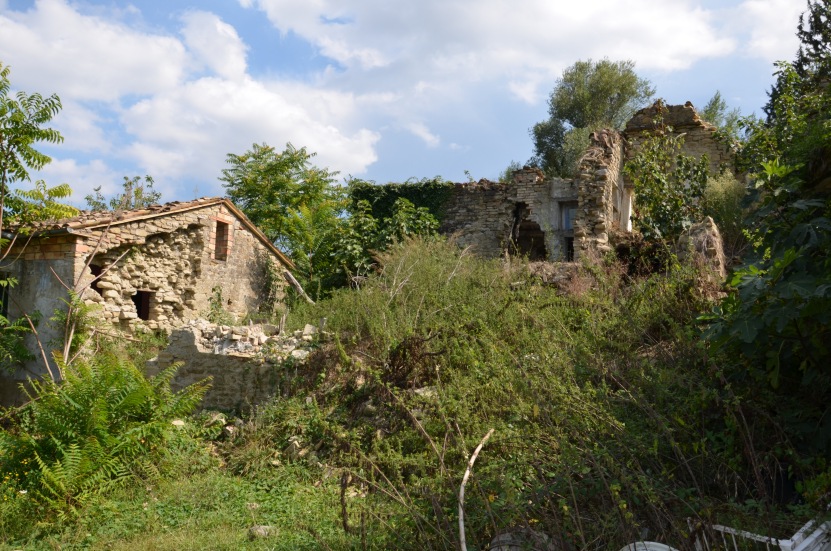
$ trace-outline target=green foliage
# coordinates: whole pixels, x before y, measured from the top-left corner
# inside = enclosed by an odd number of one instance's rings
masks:
[[[224,325],[232,325],[236,322],[234,316],[225,309],[225,304],[223,299],[221,286],[216,286],[212,288],[212,293],[209,299],[209,307],[208,311],[204,313],[205,318],[212,323]]]
[[[296,149],[290,142],[282,152],[277,152],[272,146],[253,144],[252,149],[241,155],[229,154],[226,159],[231,168],[223,169],[221,179],[230,199],[272,240],[293,252],[297,236],[292,233],[291,219],[301,215],[300,207],[313,208],[323,203],[338,200],[332,187],[336,173],[313,166],[310,161],[316,154],[307,152],[305,147]]]
[[[319,296],[338,283],[338,267],[332,260],[335,243],[339,235],[346,203],[341,188],[334,185],[336,173],[312,165],[311,160],[315,155],[304,148],[296,149],[290,142],[282,153],[269,146],[254,144],[251,150],[241,155],[228,154],[227,161],[231,168],[225,169],[221,178],[230,198],[277,245],[287,251],[297,266],[296,275],[303,286],[314,296]]]
[[[80,362],[62,368],[66,380],[60,382],[44,379],[31,381],[30,402],[19,410],[11,429],[0,434],[0,472],[7,473],[5,485],[13,492],[26,494],[49,510],[62,514],[77,512],[77,508],[91,497],[121,483],[144,465],[162,454],[165,446],[175,439],[177,429],[170,421],[192,411],[199,402],[207,387],[206,383],[195,384],[177,393],[171,392],[169,384],[179,365],[170,368],[149,380],[133,365],[125,362],[103,361],[90,363]]]
[[[720,91],[717,90],[713,96],[699,113],[701,118],[717,127],[721,132],[725,136],[731,140],[738,140],[740,131],[739,121],[741,117],[740,109],[736,108],[728,110],[727,102],[722,97]]]
[[[448,202],[453,192],[454,184],[438,176],[433,178],[411,179],[403,183],[390,183],[382,185],[377,185],[373,182],[354,179],[349,180],[347,193],[349,198],[350,208],[353,212],[359,210],[361,201],[366,201],[371,209],[370,213],[375,219],[383,221],[392,217],[399,199],[405,199],[418,208],[425,208],[438,221],[442,220]]]
[[[744,224],[747,211],[745,204],[747,189],[744,183],[740,182],[730,171],[726,171],[716,176],[712,176],[708,179],[702,200],[702,207],[703,215],[712,217],[720,231],[724,245],[724,251],[727,258],[741,258],[748,245],[748,241]]]
[[[633,61],[613,61],[605,58],[596,62],[591,60],[579,61],[565,70],[549,97],[549,119],[536,124],[531,131],[535,149],[532,161],[551,176],[571,177],[576,169],[576,163],[587,145],[590,132],[605,127],[621,129],[637,109],[647,104],[655,92],[649,81],[636,75]]]
[[[610,259],[588,263],[562,292],[540,286],[522,268],[507,269],[501,262],[474,257],[442,242],[416,239],[398,244],[378,257],[382,268],[356,291],[339,291],[317,305],[298,308],[289,320],[298,326],[306,320],[327,317],[327,329],[339,335],[332,349],[317,359],[292,392],[301,401],[309,395],[316,405],[293,409],[272,439],[281,442],[298,433],[321,461],[346,467],[352,477],[403,509],[396,517],[401,549],[418,546],[445,549],[456,548],[454,524],[458,487],[469,454],[489,428],[497,429],[477,461],[466,510],[467,533],[479,549],[497,532],[515,526],[531,525],[554,537],[558,545],[579,547],[592,540],[613,547],[638,538],[644,526],[664,539],[681,540],[685,526],[672,523],[707,506],[731,484],[746,485],[748,473],[731,469],[736,449],[720,440],[723,429],[719,398],[687,324],[708,304],[699,291],[694,271],[674,264],[660,274],[626,284],[625,268]]]
[[[523,168],[522,164],[514,160],[512,160],[504,170],[500,172],[496,180],[503,183],[509,183],[513,181],[513,176],[515,172]]]
[[[27,320],[23,316],[15,320],[10,320],[4,315],[0,314],[0,373],[11,371],[22,362],[34,357],[25,345],[24,338],[31,330]],[[9,295],[9,289],[18,283],[15,279],[10,277],[0,278],[0,298],[6,300]],[[39,316],[33,312],[30,318],[36,324]]]
[[[634,184],[636,200],[632,219],[647,238],[675,240],[685,228],[702,217],[702,201],[708,177],[708,161],[706,155],[696,159],[680,153],[683,142],[683,135],[674,135],[671,128],[664,126],[662,120],[656,120],[656,129],[645,138],[634,155],[625,165],[624,172]]]
[[[146,175],[143,183],[138,175],[131,179],[124,175],[122,186],[124,191],[107,200],[101,192],[101,186],[93,188],[94,194],[86,195],[85,200],[90,210],[95,211],[140,209],[161,202],[161,193],[153,188],[155,182],[151,176]]]
[[[749,170],[754,181],[749,197],[752,207],[745,223],[758,245],[730,281],[732,292],[708,320],[712,323],[707,336],[724,362],[726,375],[732,383],[752,381],[753,386],[746,386],[742,395],[767,405],[773,430],[784,430],[809,457],[827,458],[831,451],[831,419],[826,412],[831,401],[831,356],[829,352],[831,312],[831,266],[827,252],[831,246],[831,201],[828,194],[830,175],[827,152],[831,151],[831,91],[821,75],[829,75],[829,36],[827,28],[828,2],[811,2],[800,24],[799,35],[802,41],[796,64],[778,63],[775,83],[766,109],[767,121],[746,121],[749,137],[740,154],[741,166]]]
[[[15,97],[9,97],[11,86],[9,78],[10,68],[0,63],[0,184],[3,198],[7,195],[11,184],[29,180],[28,169],[39,170],[51,161],[49,157],[35,149],[33,145],[38,142],[59,143],[64,139],[57,130],[43,127],[61,110],[61,102],[56,94],[46,98],[37,93],[29,94],[18,92]]]

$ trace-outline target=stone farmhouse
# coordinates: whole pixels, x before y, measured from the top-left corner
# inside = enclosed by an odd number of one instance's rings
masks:
[[[2,301],[10,319],[38,310],[43,316],[37,332],[44,346],[61,338],[61,328],[47,321],[57,309],[64,309],[69,289],[78,292],[85,303],[98,306],[92,311],[115,329],[128,334],[144,330],[170,330],[202,316],[219,300],[223,309],[240,317],[259,308],[268,291],[279,301],[286,284],[284,277],[294,266],[241,211],[226,198],[203,198],[186,202],[175,202],[134,210],[97,212],[84,212],[73,218],[36,224],[28,236],[17,236],[6,258],[5,276],[17,278],[18,283]],[[28,376],[39,376],[45,372],[42,360],[29,363],[16,379],[23,380]],[[13,391],[17,385],[0,379],[0,389]]]
[[[580,161],[577,175],[570,179],[555,178],[547,179],[539,169],[528,168],[515,172],[513,182],[500,183],[484,180],[456,185],[442,221],[441,233],[453,235],[460,246],[471,246],[480,254],[494,257],[510,254],[528,255],[531,260],[573,261],[578,259],[581,253],[591,248],[609,250],[609,234],[614,229],[631,231],[631,218],[636,200],[632,183],[625,178],[622,166],[646,136],[655,130],[655,120],[661,108],[664,124],[672,128],[673,134],[685,134],[682,153],[699,158],[706,153],[713,173],[731,165],[733,156],[729,148],[715,139],[716,127],[701,119],[690,102],[684,105],[664,106],[657,104],[639,111],[628,123],[624,131],[604,130],[592,134],[590,145]]]

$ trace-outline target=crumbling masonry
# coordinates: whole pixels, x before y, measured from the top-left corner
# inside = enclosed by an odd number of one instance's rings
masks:
[[[61,326],[46,321],[55,311],[64,310],[69,289],[80,291],[80,299],[93,308],[92,315],[104,320],[112,329],[129,334],[145,330],[170,330],[207,314],[211,308],[222,310],[239,318],[258,310],[269,295],[273,302],[281,302],[285,283],[283,274],[294,265],[229,200],[221,198],[208,198],[185,202],[175,202],[137,210],[106,212],[85,212],[74,218],[36,225],[29,236],[18,234],[7,258],[6,277],[14,277],[20,283],[10,291],[7,314],[13,319],[39,310],[43,319],[38,329],[40,341],[46,347],[63,338]],[[14,381],[42,375],[46,371],[42,361],[31,361],[12,381],[0,379],[0,400],[7,401],[3,395],[17,393]],[[38,350],[32,335],[29,350]]]
[[[478,182],[457,184],[448,204],[441,226],[442,233],[453,236],[460,246],[471,246],[480,254],[494,257],[509,254],[527,255],[531,260],[573,261],[588,249],[609,250],[609,235],[613,228],[630,231],[635,198],[632,183],[624,179],[623,168],[625,160],[635,152],[645,136],[654,130],[658,109],[663,109],[663,124],[672,128],[674,134],[684,134],[683,153],[698,158],[706,154],[714,174],[732,161],[732,152],[715,138],[716,128],[700,118],[690,102],[684,105],[664,106],[657,104],[636,113],[623,132],[604,130],[592,134],[590,145],[580,161],[577,176],[571,179],[547,179],[539,169],[528,168],[515,172],[512,183],[499,183],[482,180]]]

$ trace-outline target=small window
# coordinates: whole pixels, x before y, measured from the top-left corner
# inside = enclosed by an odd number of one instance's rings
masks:
[[[227,260],[230,228],[228,223],[217,221],[216,224],[216,231],[214,255],[215,259],[224,261]]]
[[[90,287],[100,295],[102,295],[103,291],[99,285],[100,279],[98,279],[101,275],[103,271],[102,266],[94,264],[90,264],[89,268],[92,275],[95,279],[91,284]]]
[[[570,202],[561,204],[561,229],[563,230],[570,231],[574,229],[574,224],[577,208],[577,202]]]
[[[137,315],[139,319],[146,321],[150,320],[150,305],[152,297],[154,293],[149,291],[145,291],[139,290],[131,297],[136,309]]]

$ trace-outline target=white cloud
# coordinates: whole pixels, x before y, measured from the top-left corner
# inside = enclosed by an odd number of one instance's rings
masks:
[[[206,180],[208,188],[219,190],[218,177],[228,153],[241,153],[251,147],[252,143],[266,142],[281,149],[288,141],[319,153],[315,164],[350,173],[361,173],[377,159],[374,146],[381,136],[362,127],[346,132],[339,123],[352,118],[355,101],[350,95],[330,92],[319,93],[311,86],[301,90],[299,84],[289,87],[290,93],[282,94],[280,85],[268,86],[248,78],[241,82],[212,78],[204,78],[187,84],[178,90],[141,101],[129,109],[124,116],[125,127],[136,139],[127,151],[160,180],[188,175]],[[327,113],[325,118],[318,117],[319,112]]]
[[[752,57],[758,57],[769,62],[781,60],[790,60],[794,58],[799,45],[796,33],[799,15],[805,10],[806,5],[804,1],[788,0],[745,0],[738,8],[739,15],[737,19],[742,21],[746,28],[750,29],[750,36],[745,48],[745,52]]]
[[[420,122],[414,122],[406,125],[407,130],[422,140],[423,140],[427,147],[434,148],[440,144],[440,137],[432,133],[426,125]]]
[[[240,79],[246,74],[246,47],[233,27],[222,21],[216,14],[200,11],[192,11],[184,14],[181,18],[185,25],[182,31],[185,38],[185,42],[191,54],[203,65],[222,77],[234,80]]]
[[[5,11],[0,17],[0,58],[13,67],[13,75],[16,83],[25,89],[57,92],[59,96],[83,100],[113,101],[127,94],[150,94],[174,87],[182,80],[185,62],[185,49],[179,41],[171,37],[137,32],[126,25],[97,16],[86,16],[81,14],[63,0],[36,0],[34,7],[26,12]]]
[[[391,86],[407,82],[444,83],[449,79],[461,86],[481,82],[501,82],[522,102],[538,102],[542,96],[539,87],[557,77],[564,68],[580,58],[609,56],[615,59],[635,59],[639,68],[670,70],[687,68],[699,59],[727,55],[736,48],[736,40],[722,34],[714,23],[712,14],[687,1],[633,0],[623,8],[616,0],[589,0],[579,3],[552,2],[548,0],[531,0],[517,4],[508,0],[483,0],[473,9],[465,0],[425,0],[404,6],[383,0],[372,0],[346,5],[338,0],[316,0],[310,3],[291,0],[257,0],[256,5],[265,11],[274,26],[284,33],[294,32],[316,45],[321,53],[360,73],[353,75],[367,86]]]
[[[60,131],[64,138],[63,144],[69,149],[82,152],[97,151],[101,153],[110,153],[112,149],[112,143],[101,126],[105,123],[100,112],[88,108],[77,102],[63,100],[62,108],[58,115],[53,119],[53,126]]]
[[[114,171],[101,159],[94,159],[86,163],[80,163],[73,159],[55,159],[48,164],[36,175],[32,175],[34,181],[35,177],[44,179],[50,187],[62,183],[68,183],[73,191],[73,203],[80,208],[84,208],[85,204],[84,199],[86,195],[94,193],[93,189],[100,186],[103,194],[109,196],[120,190],[120,183],[123,177]]]

